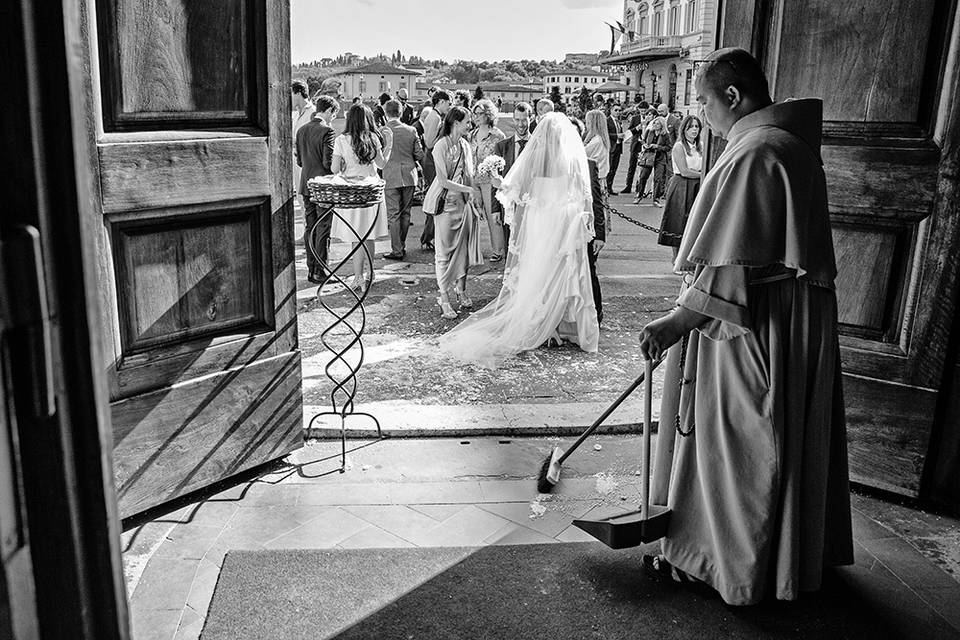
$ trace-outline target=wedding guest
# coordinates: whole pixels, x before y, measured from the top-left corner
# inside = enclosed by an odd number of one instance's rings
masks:
[[[672,247],[675,261],[688,215],[699,190],[702,160],[701,133],[701,121],[695,116],[687,116],[681,123],[678,133],[679,139],[672,149],[673,168],[674,172],[667,189],[664,211],[660,226],[661,232],[658,237],[658,244]]]
[[[599,108],[587,112],[584,125],[585,127],[584,140],[587,157],[597,163],[598,172],[605,177],[609,171],[610,144],[605,114]]]
[[[659,129],[662,135],[658,136],[655,143],[655,152],[653,173],[654,175],[653,206],[660,207],[666,190],[667,175],[671,152],[677,138],[669,134],[668,119],[659,116],[653,121],[659,123]],[[655,126],[651,122],[651,127]]]
[[[615,194],[613,184],[616,173],[618,169],[623,150],[624,133],[620,119],[622,111],[622,107],[614,103],[610,108],[606,123],[610,145],[609,170],[605,178],[605,187],[607,194],[611,195]]]
[[[454,97],[454,104],[465,108],[469,110],[471,105],[471,96],[470,92],[464,89],[455,90]]]
[[[387,125],[391,132],[392,148],[383,171],[383,177],[386,182],[384,192],[391,245],[391,251],[383,256],[386,260],[402,260],[405,256],[405,243],[408,229],[410,225],[410,210],[418,180],[417,163],[422,160],[424,153],[417,130],[401,121],[401,105],[399,101],[391,100],[384,105]]]
[[[514,133],[511,137],[501,141],[495,146],[495,154],[505,159],[501,177],[506,176],[526,145],[532,132],[530,128],[534,108],[528,103],[521,101],[516,104],[513,114],[514,128]],[[495,197],[495,191],[492,206],[495,216],[502,225],[504,236],[504,246],[509,252],[510,240],[510,226],[504,218],[504,211],[502,203]]]
[[[384,92],[379,95],[378,104],[374,107],[373,111],[375,126],[379,128],[386,125],[386,115],[383,106],[392,98],[389,93]]]
[[[439,295],[437,301],[444,318],[453,319],[458,316],[451,303],[451,293],[455,295],[461,308],[470,308],[473,302],[466,294],[467,271],[469,267],[484,263],[479,241],[479,221],[474,205],[474,191],[472,185],[473,165],[471,148],[464,137],[469,119],[469,110],[454,105],[445,115],[440,137],[432,150],[437,175],[424,198],[423,208],[425,212],[433,212],[436,233],[435,266]]]
[[[401,87],[397,92],[396,97],[401,106],[400,115],[400,121],[404,124],[413,126],[415,119],[413,107],[408,102],[408,93],[406,89]]]
[[[587,253],[593,296],[598,324],[602,324],[603,315],[602,306],[602,293],[596,267],[598,255],[605,245],[606,229],[609,223],[606,211],[604,193],[597,164],[587,156],[590,173],[592,200],[594,238],[588,244],[588,249]],[[585,129],[584,125],[575,118],[569,118],[583,138]]]
[[[671,142],[671,146],[677,142],[678,138],[678,134],[677,127],[680,122],[673,113],[670,112],[668,106],[665,104],[659,104],[657,108],[658,116],[664,118],[668,133],[670,136]]]
[[[628,130],[631,135],[629,151],[628,166],[626,178],[626,185],[620,193],[625,194],[631,193],[633,188],[633,181],[638,165],[639,156],[642,150],[643,142],[643,132],[651,117],[646,111],[636,108],[628,123]]]
[[[432,93],[430,105],[423,108],[419,120],[423,128],[423,137],[425,153],[422,166],[425,186],[428,190],[435,178],[436,170],[433,159],[433,149],[440,136],[443,119],[451,106],[449,94],[441,90],[437,90]],[[426,250],[434,250],[434,220],[432,216],[426,214],[424,228],[420,237],[421,249]]]
[[[305,124],[298,130],[295,142],[296,162],[302,169],[300,177],[299,189],[305,212],[305,225],[304,242],[309,282],[322,285],[329,276],[326,265],[328,258],[328,247],[331,233],[332,213],[329,208],[321,208],[310,199],[307,181],[311,178],[331,174],[335,142],[335,135],[332,125],[340,104],[330,96],[322,95],[317,98],[317,110],[312,120]]]
[[[315,105],[309,98],[308,88],[305,82],[301,80],[294,80],[291,84],[291,92],[293,112],[292,140],[296,141],[297,133],[301,127],[312,119],[316,111]],[[293,181],[295,193],[302,193],[298,191],[300,180],[301,168],[296,161],[296,155],[294,155],[293,171],[294,181]],[[297,148],[294,143],[294,154]]]
[[[495,154],[495,146],[507,136],[496,125],[498,112],[493,102],[488,99],[481,99],[476,102],[472,108],[474,128],[469,137],[474,164],[474,173],[481,162],[489,156]],[[492,202],[492,186],[489,177],[478,177],[475,181],[475,204],[486,218],[491,240],[492,253],[488,260],[493,263],[501,261],[505,254],[504,236],[502,224],[494,214]]]
[[[553,101],[548,98],[542,98],[537,101],[536,105],[536,109],[538,118],[541,118],[547,114],[553,112],[555,109],[555,105]]]
[[[596,92],[593,96],[593,104],[595,109],[599,109],[604,110],[606,105],[605,100],[602,94]]]
[[[337,137],[334,146],[332,165],[333,172],[341,174],[344,178],[365,178],[377,175],[377,169],[382,169],[386,163],[380,138],[376,134],[373,114],[369,107],[362,105],[354,105],[348,110],[344,133]],[[363,275],[365,265],[369,266],[371,277],[373,273],[372,261],[368,264],[368,256],[372,259],[376,239],[387,235],[388,231],[384,200],[366,208],[337,209],[330,236],[351,244],[354,272],[353,279],[349,285],[351,289],[362,290],[367,285]],[[363,248],[359,247],[360,241],[366,234],[367,239],[363,243]]]
[[[637,183],[637,194],[633,203],[639,204],[644,197],[643,187],[652,172],[654,176],[653,206],[661,206],[660,199],[663,194],[661,190],[663,187],[657,181],[659,171],[665,175],[666,158],[672,148],[664,119],[656,117],[651,122],[644,136],[640,161],[640,170]]]

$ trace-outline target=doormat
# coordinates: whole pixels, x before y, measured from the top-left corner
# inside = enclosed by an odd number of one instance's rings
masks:
[[[641,570],[641,548],[615,552],[598,543],[560,543],[556,544],[447,548],[234,551],[226,555],[200,640],[323,639],[509,640],[731,638],[888,638],[897,636],[882,614],[852,592],[838,577],[830,578],[822,591],[792,603],[774,602],[753,607],[728,607],[716,595],[652,581]]]

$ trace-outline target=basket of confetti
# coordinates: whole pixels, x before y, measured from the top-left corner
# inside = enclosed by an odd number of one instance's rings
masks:
[[[484,182],[489,182],[493,176],[500,176],[505,166],[505,160],[499,156],[490,154],[482,160],[477,167],[476,172],[476,178]]]
[[[368,207],[378,204],[383,198],[385,181],[377,176],[371,176],[363,178],[345,178],[340,175],[314,177],[308,180],[307,184],[312,202],[319,204],[343,209]]]

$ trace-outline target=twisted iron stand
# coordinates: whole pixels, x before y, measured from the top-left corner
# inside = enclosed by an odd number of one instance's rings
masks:
[[[383,440],[383,433],[378,419],[370,413],[354,411],[354,400],[357,389],[357,373],[363,364],[364,352],[362,337],[366,322],[366,313],[363,305],[373,281],[373,258],[364,243],[372,233],[374,222],[361,236],[353,226],[328,203],[316,204],[329,207],[320,215],[307,236],[307,247],[328,274],[327,282],[332,280],[340,284],[355,300],[351,308],[341,315],[323,300],[319,287],[317,298],[320,304],[335,320],[321,332],[321,342],[334,357],[325,365],[325,375],[335,384],[330,394],[331,410],[314,414],[308,425],[308,429],[312,427],[315,421],[325,416],[338,416],[340,420],[341,442],[341,463],[340,474],[346,471],[346,418],[353,416],[366,416],[376,424],[378,438]],[[315,231],[324,218],[331,215],[336,216],[357,240],[356,246],[332,269],[320,258],[314,244]],[[366,254],[370,268],[360,295],[346,284],[336,272],[351,260],[356,252],[361,250]],[[352,336],[348,343],[340,349],[329,338],[330,334],[342,325]],[[359,360],[354,368],[344,356],[356,345],[359,350]],[[350,373],[341,380],[331,372],[338,361],[345,366]],[[347,320],[358,311],[360,315],[359,328]],[[338,408],[338,395],[343,399]]]

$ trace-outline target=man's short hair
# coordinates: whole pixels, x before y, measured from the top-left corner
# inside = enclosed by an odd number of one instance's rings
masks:
[[[339,102],[334,98],[328,95],[321,95],[316,98],[316,107],[318,114],[333,109],[335,112],[339,110]]]
[[[379,97],[379,102],[381,106],[383,105],[393,97],[389,94],[390,93],[383,92]]]
[[[392,99],[386,102],[383,106],[385,112],[387,116],[392,118],[400,116],[400,110],[401,106],[398,100]]]
[[[550,106],[549,111],[555,111],[555,105],[553,101],[547,98],[542,98],[537,101],[538,108],[540,104],[546,104]]]
[[[697,80],[705,88],[720,96],[730,86],[736,87],[742,95],[763,100],[769,100],[769,85],[761,65],[749,52],[740,48],[725,48],[714,51],[707,56],[697,73]]]
[[[444,90],[438,90],[433,93],[431,100],[433,105],[436,106],[440,102],[445,100],[448,101],[450,100],[450,96]]]
[[[397,91],[396,98],[405,100],[408,98],[408,94],[406,89],[401,87]]]
[[[518,111],[524,113],[532,113],[533,107],[528,103],[524,101],[521,101],[516,103],[514,107],[514,111]]]
[[[291,94],[298,94],[305,98],[307,98],[309,94],[308,85],[303,81],[298,79],[291,82]]]

